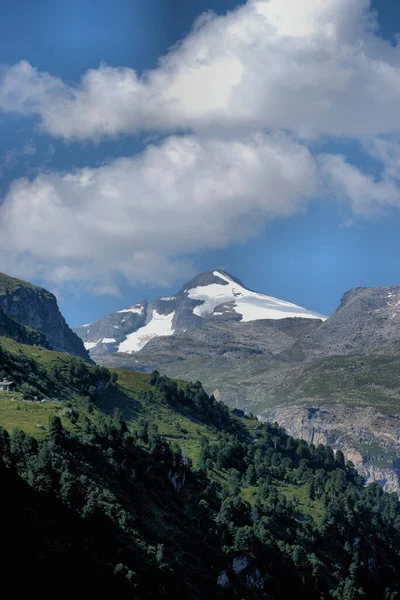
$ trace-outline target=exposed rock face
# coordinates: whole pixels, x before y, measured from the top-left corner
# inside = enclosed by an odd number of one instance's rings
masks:
[[[363,407],[339,405],[325,405],[312,407],[302,404],[285,407],[279,407],[270,411],[264,411],[261,416],[262,420],[276,420],[294,437],[303,439],[315,445],[322,444],[328,444],[334,448],[342,450],[346,458],[354,463],[358,471],[364,475],[368,483],[374,481],[380,484],[388,492],[400,492],[400,466],[398,457],[400,457],[400,414],[383,414],[371,407]]]
[[[143,302],[129,310],[143,308],[143,314],[129,322],[126,330],[119,321],[126,313],[116,313],[87,328],[77,330],[84,340],[96,346],[90,352],[102,364],[145,370],[158,369],[169,376],[190,380],[200,380],[209,394],[217,390],[218,398],[229,405],[278,420],[292,435],[302,437],[313,443],[328,443],[342,449],[369,481],[376,480],[388,490],[400,491],[397,466],[400,456],[398,422],[400,411],[400,287],[355,288],[344,295],[336,312],[325,321],[309,311],[247,290],[239,280],[222,271],[201,274],[182,288],[175,296],[147,303]],[[132,345],[133,351],[118,353],[132,329],[145,331],[154,314],[171,317],[169,334],[151,335],[142,339],[141,347]],[[109,325],[119,327],[121,336],[113,335]],[[109,343],[108,337],[116,339],[114,345]],[[106,343],[97,342],[105,336]]]
[[[160,365],[197,357],[224,356],[239,358],[278,353],[291,348],[297,340],[309,334],[320,326],[324,317],[295,305],[249,290],[236,278],[223,271],[210,271],[199,275],[183,286],[182,290],[173,296],[155,299],[148,304],[145,300],[136,305],[112,314],[94,323],[76,328],[76,332],[83,340],[92,357],[101,364],[150,370]]]
[[[90,360],[89,356],[80,339],[68,326],[64,318],[60,313],[55,296],[46,290],[0,273],[0,307],[9,317],[22,326],[28,326],[35,329],[47,339],[49,345],[53,350],[65,352]]]
[[[344,295],[338,308],[334,314],[322,324],[318,331],[313,332],[298,344],[299,348],[309,357],[363,353],[377,353],[394,354],[400,351],[400,287],[377,287],[371,288],[359,287],[350,290]]]
[[[16,320],[12,318],[2,309],[0,309],[0,336],[9,337],[21,343],[32,345],[35,344],[45,347],[50,348],[50,345],[46,337],[37,330],[20,324]]]

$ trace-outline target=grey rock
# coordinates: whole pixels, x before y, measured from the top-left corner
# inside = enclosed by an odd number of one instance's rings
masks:
[[[220,587],[225,588],[229,588],[230,586],[230,582],[227,574],[226,571],[222,571],[219,575],[217,579],[217,583]]]
[[[361,287],[352,289],[345,293],[338,308],[333,315],[320,326],[317,331],[312,332],[298,343],[294,350],[302,352],[308,360],[312,359],[318,356],[378,353],[387,354],[397,354],[400,350],[400,287],[375,287],[371,288]]]
[[[66,352],[80,357],[88,361],[90,360],[89,354],[85,349],[81,340],[68,326],[58,307],[55,296],[51,293],[44,289],[0,273],[0,307],[9,317],[22,326],[28,326],[38,331],[47,341],[50,348],[56,351]]]
[[[225,281],[210,271],[199,275],[183,286],[181,291],[169,298],[159,298],[149,303],[145,300],[132,307],[109,315],[94,323],[73,329],[89,347],[91,356],[99,364],[144,370],[151,370],[161,365],[198,357],[221,356],[236,358],[252,357],[256,355],[271,355],[291,349],[296,341],[308,335],[321,325],[321,319],[303,318],[285,318],[277,320],[273,319],[245,322],[241,321],[242,316],[233,309],[234,302],[224,302],[211,313],[200,317],[192,311],[203,302],[189,297],[188,291],[195,288],[212,284],[227,285]],[[151,318],[153,311],[165,315],[174,314],[172,324],[175,335],[153,338],[140,351],[129,354],[118,352],[118,348],[128,335],[143,327]],[[228,277],[240,286],[244,287],[240,280],[219,269],[222,276]]]

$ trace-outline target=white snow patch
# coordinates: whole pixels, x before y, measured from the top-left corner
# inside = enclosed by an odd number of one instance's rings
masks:
[[[175,314],[175,311],[167,315],[160,314],[155,310],[149,309],[147,323],[136,331],[128,335],[124,341],[119,345],[118,350],[120,352],[130,353],[138,351],[145,347],[150,340],[156,337],[173,335],[174,331],[172,325],[173,318]]]
[[[101,340],[101,338],[95,342],[85,342],[84,345],[85,349],[88,350],[89,350],[97,346],[97,345]]]
[[[167,297],[164,297],[160,298],[160,300],[165,301],[171,301],[176,299],[176,296],[171,296]]]
[[[212,314],[217,315],[222,315],[225,313],[219,312],[215,312]]]
[[[103,338],[101,342],[101,343],[105,344],[114,343],[117,341],[113,338]]]
[[[118,329],[119,329],[119,327],[115,325],[113,325],[113,328]]]
[[[129,313],[129,312],[138,314],[142,314],[144,310],[144,306],[140,305],[136,305],[129,308],[118,311],[116,312],[121,313]]]
[[[88,327],[93,323],[89,323],[87,324],[82,325],[79,327]]]
[[[203,317],[212,313],[216,307],[228,302],[234,302],[233,309],[242,316],[241,322],[247,322],[255,320],[292,318],[294,317],[326,320],[326,317],[318,313],[313,312],[291,303],[248,290],[225,275],[217,271],[213,271],[213,275],[227,282],[227,285],[216,283],[205,286],[199,286],[188,291],[189,298],[204,301],[201,305],[195,307],[193,311],[196,315]]]

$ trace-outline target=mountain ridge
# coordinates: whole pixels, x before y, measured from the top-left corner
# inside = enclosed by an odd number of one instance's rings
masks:
[[[265,320],[275,321],[289,319],[306,319],[321,322],[325,317],[294,304],[246,288],[240,280],[223,270],[214,269],[197,275],[183,286],[180,291],[172,296],[157,298],[150,302],[142,301],[132,306],[115,312],[91,324],[74,328],[75,332],[80,336],[93,356],[118,353],[132,354],[143,350],[153,339],[187,334],[210,325],[218,327],[224,324],[243,323]]]
[[[190,326],[167,336],[150,338],[140,350],[130,353],[103,351],[100,343],[93,355],[99,364],[145,371],[156,369],[169,376],[189,381],[200,380],[209,394],[213,394],[230,406],[252,411],[263,419],[282,421],[289,432],[308,441],[321,440],[343,451],[369,480],[376,480],[388,490],[400,491],[400,447],[395,438],[400,438],[400,377],[396,375],[400,353],[400,286],[355,287],[345,292],[336,311],[325,321],[300,318],[267,319],[245,322],[231,309],[224,315],[214,314],[222,312],[213,301],[205,318],[197,314],[207,303],[207,286],[215,284],[214,272],[198,275],[188,286],[200,289],[200,294],[189,292],[194,298],[187,300],[186,309],[193,315],[185,317]],[[352,428],[348,417],[352,414],[365,415],[358,419],[363,426]],[[220,271],[220,277],[234,278]],[[231,288],[242,286],[235,281]],[[162,301],[157,310],[162,311]]]
[[[10,329],[10,319],[15,323],[14,332],[20,327],[36,331],[37,335],[30,331],[25,334],[22,328],[19,332],[19,339],[26,342],[37,343],[50,347],[55,350],[67,352],[80,357],[87,361],[91,360],[89,355],[79,337],[70,329],[60,311],[54,294],[43,288],[5,274],[0,273],[0,310],[7,316],[7,328]],[[1,332],[7,336],[7,330],[5,325]],[[5,316],[2,321],[6,321]]]

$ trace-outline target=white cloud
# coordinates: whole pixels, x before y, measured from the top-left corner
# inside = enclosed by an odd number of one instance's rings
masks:
[[[384,171],[379,180],[364,172],[354,165],[349,164],[343,155],[321,155],[318,159],[321,177],[325,180],[326,191],[337,200],[343,200],[349,204],[354,214],[361,216],[367,216],[387,209],[400,207],[400,189],[396,181]]]
[[[239,243],[258,233],[265,220],[292,215],[305,207],[308,199],[318,192],[318,179],[314,161],[306,148],[283,134],[258,134],[233,141],[205,139],[195,136],[170,137],[157,146],[150,146],[142,154],[129,158],[121,158],[95,169],[86,168],[67,174],[53,172],[42,174],[32,181],[25,178],[14,181],[0,209],[0,258],[10,271],[21,276],[40,274],[53,285],[86,282],[99,293],[111,293],[117,290],[118,275],[122,275],[131,281],[150,279],[167,282],[191,270],[192,264],[185,256],[205,249],[225,247],[233,243]]]
[[[173,136],[133,157],[117,159],[98,168],[84,168],[71,173],[49,172],[31,180],[24,178],[14,181],[0,209],[0,257],[2,268],[22,277],[41,276],[54,286],[87,286],[95,294],[117,294],[121,276],[132,283],[139,280],[166,283],[193,272],[192,256],[201,251],[222,248],[243,242],[256,235],[267,221],[291,216],[307,208],[308,202],[329,195],[349,203],[354,213],[365,215],[377,209],[400,205],[400,193],[397,184],[386,175],[379,181],[363,173],[342,156],[325,154],[313,157],[308,148],[284,133],[256,134],[231,140],[194,136]]]
[[[208,14],[199,19],[190,35],[161,59],[158,68],[140,76],[130,68],[114,68],[103,65],[84,74],[79,84],[71,84],[35,69],[26,62],[2,68],[0,75],[0,109],[38,116],[44,130],[65,140],[92,139],[144,131],[176,133],[134,157],[116,159],[98,168],[84,168],[71,173],[49,172],[14,181],[0,207],[0,258],[3,269],[25,278],[42,277],[57,289],[67,286],[87,286],[98,295],[118,293],[121,278],[166,283],[193,271],[192,256],[201,251],[226,247],[256,236],[266,221],[290,216],[306,209],[308,202],[327,196],[347,202],[356,216],[400,206],[399,181],[400,145],[393,133],[399,130],[398,108],[400,99],[400,49],[379,38],[368,0],[251,0],[244,6],[224,16]],[[355,136],[383,167],[378,179],[349,163],[344,156],[312,153],[303,140],[324,138],[325,134]],[[24,154],[33,152],[28,144]]]
[[[34,156],[36,153],[36,149],[31,139],[28,139],[25,144],[23,148],[16,148],[8,150],[4,152],[0,155],[0,180],[8,170],[13,168],[17,164],[18,160],[25,156]]]
[[[79,84],[73,85],[35,69],[26,62],[3,68],[0,86],[0,105],[5,110],[37,114],[47,132],[65,139],[92,139],[143,130],[162,131],[190,130],[200,132],[212,127],[220,130],[270,128],[292,129],[303,133],[358,135],[381,133],[399,129],[398,109],[400,98],[400,46],[394,47],[377,36],[375,16],[369,11],[370,2],[366,0],[250,0],[247,4],[224,16],[206,14],[199,19],[190,34],[161,59],[158,67],[140,77],[133,69],[102,66],[85,72]]]
[[[400,178],[400,138],[397,136],[392,136],[388,138],[377,138],[365,144],[367,151],[377,160],[384,165],[384,172],[387,177],[399,180]]]

